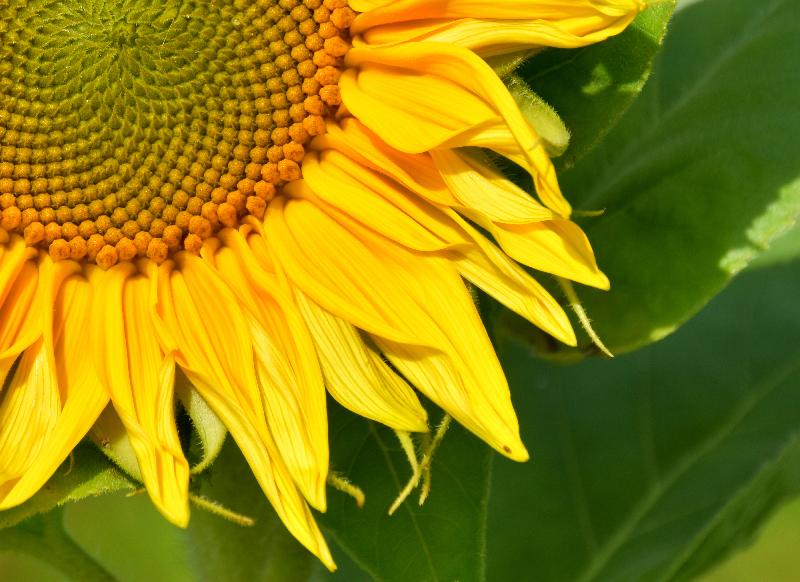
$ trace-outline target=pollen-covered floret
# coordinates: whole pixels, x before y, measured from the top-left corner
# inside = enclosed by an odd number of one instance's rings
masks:
[[[63,0],[13,0],[0,13],[0,229],[23,236],[28,245],[48,250],[52,259],[91,261],[105,268],[143,256],[160,263],[179,249],[196,253],[220,228],[237,226],[247,214],[262,219],[268,203],[283,185],[300,178],[307,142],[325,131],[324,119],[336,112],[342,103],[337,84],[344,56],[350,48],[348,29],[355,15],[344,0],[226,0],[218,3],[138,1],[133,11],[127,2],[82,1],[74,12]],[[35,41],[46,36],[48,44]]]

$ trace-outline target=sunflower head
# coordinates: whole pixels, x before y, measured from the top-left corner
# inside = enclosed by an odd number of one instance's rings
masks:
[[[18,505],[34,495],[87,433],[126,471],[144,484],[155,505],[169,520],[184,527],[189,519],[189,464],[176,427],[176,402],[225,426],[242,451],[259,483],[287,528],[331,569],[334,563],[309,507],[326,510],[326,483],[358,494],[343,478],[329,478],[326,394],[353,412],[395,429],[412,465],[413,479],[400,498],[429,477],[431,456],[453,418],[511,460],[527,460],[505,378],[467,287],[473,284],[554,337],[574,346],[575,334],[561,306],[522,266],[599,288],[609,287],[584,233],[574,224],[543,141],[485,58],[529,48],[585,46],[622,31],[641,7],[636,0],[8,0],[0,3],[0,387],[0,509]],[[416,451],[409,433],[429,431],[419,391],[448,413],[426,450]],[[535,191],[525,192],[492,167],[482,148],[509,159],[531,174]]]
[[[0,225],[6,233],[23,237],[27,245],[48,251],[53,260],[89,261],[105,268],[143,256],[160,263],[180,249],[195,253],[222,228],[238,227],[247,215],[260,220],[278,188],[301,177],[300,167],[308,142],[325,131],[325,120],[342,104],[338,84],[343,58],[349,48],[348,28],[356,15],[344,1],[179,2],[175,1],[38,1],[9,2],[3,10],[2,91],[0,166]]]

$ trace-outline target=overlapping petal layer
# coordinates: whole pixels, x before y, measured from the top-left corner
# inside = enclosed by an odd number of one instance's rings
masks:
[[[575,334],[564,310],[523,266],[599,288],[609,288],[585,235],[574,223],[544,145],[483,57],[523,49],[584,46],[622,31],[642,5],[636,0],[350,0],[358,15],[350,29],[354,37],[336,93],[327,76],[322,96],[342,107],[323,124],[319,118],[301,129],[312,136],[302,160],[302,177],[282,186],[274,197],[262,189],[258,214],[207,238],[200,253],[177,252],[164,262],[123,262],[106,270],[75,260],[55,261],[0,225],[0,464],[0,509],[18,505],[35,494],[90,429],[112,458],[145,485],[156,506],[171,521],[184,526],[189,518],[189,468],[176,427],[175,372],[183,374],[239,445],[263,491],[289,530],[330,568],[335,565],[309,506],[324,512],[329,461],[326,392],[351,411],[401,431],[428,431],[427,415],[416,393],[420,392],[501,453],[515,460],[527,459],[507,383],[466,284],[470,282],[563,343],[575,345]],[[504,178],[476,148],[489,148],[530,172],[536,191],[528,194]],[[350,18],[339,2],[332,2],[341,29]],[[254,191],[254,179],[233,186]]]
[[[546,47],[575,48],[599,42],[624,30],[643,6],[642,0],[556,0],[541,2],[512,1],[504,2],[492,2],[469,0],[356,0],[350,3],[354,9],[363,12],[354,22],[352,30],[371,45],[390,45],[413,41],[434,41],[465,47],[484,57],[523,50]]]

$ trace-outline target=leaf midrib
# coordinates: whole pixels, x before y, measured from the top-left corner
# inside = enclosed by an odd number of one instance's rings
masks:
[[[730,416],[728,420],[691,450],[664,475],[663,479],[649,490],[632,509],[614,533],[594,556],[576,579],[579,582],[587,582],[594,579],[611,560],[632,535],[642,520],[675,484],[684,475],[700,460],[718,447],[759,404],[794,373],[800,371],[800,350],[790,358],[788,363],[778,370],[751,392],[748,398],[742,400]]]
[[[750,494],[755,482],[762,475],[760,474],[754,479],[749,481],[746,485],[739,489],[733,497],[731,502],[727,503],[698,535],[694,536],[691,545],[672,562],[670,567],[658,581],[665,582],[674,579],[684,566],[689,563],[694,554],[713,532],[716,527],[726,519],[730,508],[743,498]],[[800,431],[795,431],[784,448],[764,465],[766,471],[775,471],[778,464],[794,451],[800,450]]]

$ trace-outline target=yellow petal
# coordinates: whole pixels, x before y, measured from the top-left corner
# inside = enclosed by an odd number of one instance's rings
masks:
[[[569,221],[547,214],[546,210],[536,204],[523,192],[479,159],[456,152],[436,151],[432,156],[444,180],[463,205],[459,208],[460,212],[490,232],[507,254],[519,262],[532,268],[601,289],[609,289],[609,279],[600,271],[590,244],[580,227]],[[518,221],[512,219],[516,214],[527,219]],[[477,192],[489,193],[485,200]]]
[[[353,326],[323,310],[300,291],[297,291],[298,303],[312,333],[323,369],[328,390],[340,404],[359,415],[382,423],[397,430],[423,432],[427,430],[427,415],[413,391],[375,352],[366,345]]]
[[[36,293],[38,278],[38,270],[32,262],[25,262],[20,265],[20,274],[7,289],[5,300],[0,307],[0,390],[3,385],[12,366],[22,352],[29,346],[42,334],[44,327],[41,312],[30,309]]]
[[[31,460],[17,481],[10,487],[2,487],[9,491],[0,501],[0,508],[4,509],[24,502],[41,488],[90,429],[108,401],[108,396],[100,384],[94,366],[94,359],[85,356],[93,351],[90,335],[85,332],[89,328],[90,310],[92,299],[90,285],[81,277],[71,277],[63,283],[54,311],[56,316],[54,328],[56,339],[54,357],[57,386],[63,406],[59,408],[53,407],[49,412],[55,416],[50,431],[34,431],[26,418],[26,425],[22,431],[29,438],[35,438],[38,432],[39,441],[19,449],[29,451]],[[39,350],[37,357],[45,358],[40,363],[48,367],[46,352]],[[52,380],[52,370],[44,370],[40,378]],[[36,403],[31,393],[23,396]],[[56,399],[54,394],[44,402],[52,402]],[[15,430],[10,425],[7,430]]]
[[[8,294],[3,308],[0,341],[0,361],[4,380],[11,362],[20,352],[24,352],[0,407],[0,497],[4,495],[31,464],[52,430],[61,408],[61,401],[55,369],[54,355],[53,308],[60,286],[67,277],[79,269],[78,264],[69,262],[55,263],[46,255],[39,259],[36,279],[29,279],[25,269],[35,268],[29,263],[25,263],[17,281]],[[18,304],[16,289],[21,290]],[[35,281],[35,294],[30,298]]]
[[[410,154],[399,151],[389,146],[378,136],[355,118],[347,118],[338,123],[329,124],[327,132],[312,142],[312,148],[322,151],[329,149],[336,149],[362,165],[392,178],[399,183],[429,200],[438,204],[451,206],[458,203],[442,179],[430,156],[426,154]]]
[[[575,336],[568,318],[556,300],[516,264],[450,209],[447,214],[415,196],[398,184],[355,162],[337,151],[327,151],[311,157],[311,164],[304,164],[304,182],[315,191],[309,195],[298,181],[291,190],[323,207],[328,214],[350,231],[358,228],[343,213],[384,236],[410,249],[438,254],[450,258],[463,276],[516,312],[566,344],[575,345]],[[532,202],[535,217],[552,218],[552,213]],[[531,200],[521,191],[512,195]],[[509,205],[523,206],[526,202],[511,201]]]
[[[379,63],[354,61],[343,74],[340,82],[344,103],[353,114],[391,146],[408,153],[421,153],[437,147],[454,147],[469,145],[488,128],[494,128],[503,122],[490,104],[449,79],[433,75],[426,75],[410,67],[396,69]],[[352,49],[360,61],[366,61],[365,49]]]
[[[270,430],[289,471],[302,492],[314,508],[325,511],[326,504],[326,483],[329,459],[326,401],[325,388],[311,337],[294,302],[280,287],[274,275],[262,270],[242,234],[237,231],[227,231],[223,236],[227,244],[215,253],[213,261],[222,278],[235,289],[241,303],[245,307],[256,363],[256,371]]]
[[[519,438],[517,421],[511,403],[506,381],[470,296],[453,266],[445,259],[417,255],[365,229],[356,235],[340,226],[311,203],[303,200],[294,200],[285,205],[282,200],[270,205],[265,229],[271,234],[268,240],[292,280],[303,292],[329,312],[372,334],[380,348],[413,384],[467,427],[509,457],[520,460],[528,456]],[[294,250],[293,257],[302,258],[303,270],[297,260],[287,258],[289,249]],[[370,306],[366,310],[354,306]]]
[[[29,468],[33,460],[40,452],[52,431],[61,409],[61,402],[52,354],[42,338],[25,351],[0,406],[0,497],[5,497],[18,478]]]
[[[476,244],[460,246],[455,254],[456,265],[463,276],[507,307],[557,339],[572,347],[578,344],[569,319],[560,304],[538,283],[504,253],[454,213],[453,220],[458,222],[466,236]]]
[[[644,3],[640,0],[350,0],[350,5],[356,12],[361,12],[351,29],[355,35],[375,25],[430,19],[482,18],[499,20],[532,19],[557,23],[566,19],[602,14],[611,17],[619,17],[644,8]]]
[[[55,263],[46,255],[40,256],[37,266],[29,259],[33,256],[18,247],[18,238],[3,258],[8,263],[2,263],[9,280],[0,283],[0,290],[5,296],[0,308],[0,386],[1,388],[13,363],[22,352],[45,334],[52,336],[53,312],[54,301],[63,280],[80,269],[77,263],[69,261]]]
[[[304,182],[313,191],[314,196],[328,205],[339,209],[363,224],[409,247],[418,250],[440,250],[443,246],[442,241],[422,227],[406,213],[389,203],[378,193],[388,190],[396,190],[399,186],[377,173],[354,162],[344,155],[336,151],[328,151],[318,154],[314,152],[308,154],[303,164]],[[299,183],[288,191],[293,192],[299,188]],[[298,196],[308,195],[305,191],[299,191]]]
[[[342,269],[353,271],[353,264],[358,262],[346,258],[349,252],[364,252],[357,248],[351,248],[357,242],[345,232],[338,230],[333,233],[337,238],[323,242],[316,237],[309,237],[303,230],[317,226],[297,224],[299,231],[289,230],[285,216],[288,205],[302,213],[305,208],[313,205],[304,201],[293,201],[288,204],[282,199],[277,199],[269,206],[265,222],[265,231],[270,234],[265,239],[278,262],[284,267],[289,278],[318,304],[327,311],[339,316],[360,328],[400,342],[411,343],[415,342],[415,333],[411,330],[394,326],[382,315],[381,308],[376,305],[376,301],[383,300],[377,295],[384,291],[380,281],[375,280],[366,264],[361,269],[357,281],[342,276]],[[399,293],[394,293],[389,300],[390,304],[395,303],[399,310],[410,301]],[[336,246],[336,256],[343,264],[319,259],[333,251]]]
[[[282,459],[268,428],[255,371],[255,364],[248,324],[238,305],[236,297],[206,262],[197,257],[179,254],[180,269],[173,270],[169,261],[155,270],[158,293],[157,309],[162,323],[165,342],[174,342],[178,363],[201,395],[227,427],[242,451],[260,485],[288,530],[330,569],[335,569],[331,555],[310,511]]]
[[[4,304],[7,297],[12,287],[22,271],[25,264],[37,255],[34,249],[26,246],[23,240],[19,237],[11,237],[10,241],[5,245],[0,245],[0,307]]]
[[[487,163],[479,158],[461,153],[457,151],[440,150],[431,152],[431,157],[451,191],[462,207],[483,214],[489,221],[513,224],[518,224],[551,220],[555,217],[553,213],[543,206],[501,174],[492,170]]]
[[[95,332],[94,351],[100,377],[125,428],[137,458],[143,481],[153,502],[167,518],[178,526],[186,527],[189,517],[188,491],[189,467],[181,448],[174,417],[174,384],[175,372],[173,355],[162,351],[154,327],[150,281],[144,276],[137,274],[132,264],[121,264],[106,271],[94,267],[90,272],[90,281],[96,292],[96,309],[92,327]]]
[[[597,266],[592,249],[587,237],[577,225],[567,220],[554,220],[546,222],[523,225],[492,225],[490,231],[500,245],[512,258],[534,269],[550,273],[590,286],[605,290],[610,289],[610,282]]]
[[[19,353],[23,354],[0,408],[0,497],[4,497],[31,464],[49,435],[60,412],[61,402],[53,357],[53,305],[63,280],[80,268],[75,262],[54,263],[48,256],[42,256],[37,267],[28,261],[23,263],[14,284],[8,291],[0,312],[0,376],[3,382]]]
[[[352,30],[367,42],[376,45],[425,40],[459,45],[470,49],[485,57],[519,50],[524,47],[536,48],[541,47],[574,48],[602,41],[624,30],[644,5],[640,0],[565,0],[543,3],[506,1],[488,2],[457,0],[400,0],[378,6],[366,4],[367,11],[356,18]]]
[[[407,153],[418,153],[438,148],[450,148],[470,145],[491,148],[522,163],[531,174],[539,197],[549,208],[563,216],[569,216],[571,209],[559,189],[554,169],[541,140],[524,118],[513,98],[489,65],[469,50],[441,43],[425,42],[379,48],[355,47],[346,55],[348,68],[339,81],[345,106],[362,122],[389,144]],[[516,147],[509,149],[512,139]]]

